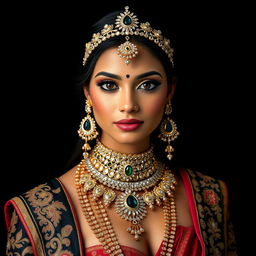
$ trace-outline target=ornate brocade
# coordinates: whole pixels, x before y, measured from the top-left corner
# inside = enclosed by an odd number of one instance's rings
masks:
[[[211,177],[204,175],[199,172],[197,172],[187,169],[187,173],[189,174],[194,194],[199,224],[201,230],[201,234],[205,244],[205,255],[221,256],[222,255],[237,255],[236,251],[234,235],[233,231],[232,226],[226,216],[225,209],[227,206],[227,198],[224,197],[225,193],[223,190],[224,183]]]
[[[18,244],[20,252],[22,250],[27,253],[40,256],[46,255],[71,256],[79,254],[81,247],[79,242],[78,231],[73,214],[68,201],[68,198],[57,179],[54,179],[49,182],[38,186],[27,192],[22,196],[14,198],[10,201],[14,207],[14,209],[19,209],[21,216],[18,216],[15,210],[13,212],[13,219],[10,224],[10,230],[8,236],[9,237],[7,246],[8,256],[17,255],[28,255],[26,254],[15,254],[14,245]],[[15,228],[15,221],[18,221],[23,228],[22,232],[17,232]],[[32,234],[27,234],[26,230]],[[24,236],[21,241],[21,235]],[[29,247],[28,251],[25,246]]]
[[[64,253],[70,256],[74,254],[64,249],[70,245],[70,239],[69,237],[73,229],[71,225],[62,226],[58,233],[57,228],[62,216],[67,210],[63,203],[57,200],[54,200],[54,194],[59,194],[61,190],[60,187],[56,189],[52,189],[48,184],[43,184],[27,192],[25,196],[33,209],[34,212],[43,236],[44,237],[46,250],[49,255],[63,255]]]
[[[26,236],[26,234],[24,228],[18,221],[18,216],[16,212],[14,211],[12,215],[10,227],[8,231],[7,240],[6,255],[9,256],[17,256],[32,255],[33,253],[31,245],[29,240]]]
[[[84,255],[85,250],[81,244],[81,238],[79,228],[75,219],[68,196],[58,179],[53,179],[47,183],[39,186],[33,189],[21,196],[14,198],[7,203],[6,211],[9,221],[7,221],[9,227],[7,247],[7,256],[27,256],[32,254],[40,256],[47,255],[69,256],[70,255]],[[196,209],[197,220],[200,227],[200,234],[197,236],[201,236],[205,245],[205,255],[220,255],[237,256],[236,250],[234,234],[230,223],[227,219],[225,212],[227,201],[223,188],[222,182],[196,172],[187,169],[187,174],[189,186],[192,192],[193,203]],[[32,236],[27,236],[29,231]]]

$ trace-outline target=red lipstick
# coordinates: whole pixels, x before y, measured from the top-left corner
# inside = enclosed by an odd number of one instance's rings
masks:
[[[137,129],[142,125],[143,121],[135,119],[123,119],[121,120],[120,120],[116,122],[114,122],[118,128],[122,129],[120,130],[128,131],[132,131]]]

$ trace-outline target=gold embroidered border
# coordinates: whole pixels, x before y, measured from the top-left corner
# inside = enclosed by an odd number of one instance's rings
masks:
[[[70,256],[74,254],[68,250],[71,246],[70,236],[73,231],[73,226],[69,224],[65,225],[62,222],[62,214],[67,211],[67,209],[63,202],[58,200],[54,197],[62,191],[59,185],[55,188],[55,185],[50,183],[46,183],[38,186],[25,193],[24,200],[26,199],[27,202],[33,212],[34,217],[37,221],[37,225],[39,230],[43,237],[44,247],[47,251],[46,255],[68,255]],[[63,249],[66,247],[68,249]]]
[[[200,237],[200,242],[204,243],[200,245],[202,245],[202,249],[205,253],[206,247],[205,242],[203,236],[201,227],[200,222],[200,218],[197,206],[197,201],[195,197],[195,193],[193,184],[192,183],[192,177],[191,177],[193,174],[191,170],[189,169],[187,169],[186,175],[187,175],[190,186],[191,192],[192,192],[191,194],[193,202],[194,209],[196,213],[196,221]],[[193,221],[195,221],[194,219]]]
[[[42,238],[41,238],[37,229],[31,216],[33,216],[30,211],[25,205],[25,203],[22,199],[18,197],[14,197],[12,200],[17,207],[15,207],[15,209],[17,212],[19,217],[22,216],[23,220],[24,220],[26,225],[25,229],[27,233],[28,228],[32,236],[34,244],[33,249],[35,249],[38,256],[39,255],[46,255],[44,249],[42,242]]]
[[[79,246],[80,254],[83,255],[84,255],[84,251],[82,241],[82,236],[80,228],[78,221],[78,218],[76,214],[74,209],[73,204],[69,195],[65,187],[62,183],[57,177],[56,179],[61,187],[62,187],[63,192],[64,192],[72,213],[74,222],[77,232]]]
[[[225,205],[224,198],[221,181],[215,179],[211,177],[204,175],[199,172],[195,172],[187,168],[191,181],[195,197],[197,209],[199,214],[199,219],[204,242],[205,242],[205,255],[225,255],[226,248],[225,233],[225,219],[224,221],[225,213]]]

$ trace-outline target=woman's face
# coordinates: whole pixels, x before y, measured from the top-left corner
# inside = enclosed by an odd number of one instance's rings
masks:
[[[162,118],[166,102],[172,97],[174,91],[173,86],[167,95],[168,87],[166,75],[163,67],[160,61],[155,57],[151,53],[147,48],[136,43],[139,54],[127,65],[122,58],[118,56],[116,48],[110,48],[103,52],[96,63],[89,85],[89,89],[85,87],[85,95],[92,105],[93,112],[97,123],[102,130],[101,141],[104,145],[116,151],[126,153],[137,153],[145,151],[150,146],[150,135],[156,128],[159,124]]]

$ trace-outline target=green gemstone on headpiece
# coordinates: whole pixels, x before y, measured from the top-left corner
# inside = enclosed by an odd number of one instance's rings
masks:
[[[130,16],[128,16],[128,15],[124,17],[123,22],[126,26],[128,26],[132,24],[132,20]]]
[[[84,130],[89,131],[91,129],[91,125],[89,120],[87,119],[84,123],[83,128],[84,126]]]
[[[131,208],[136,208],[138,205],[138,200],[133,195],[129,195],[126,200],[127,205]]]
[[[133,171],[133,170],[132,166],[128,165],[125,167],[125,172],[126,176],[128,176],[132,175]]]

